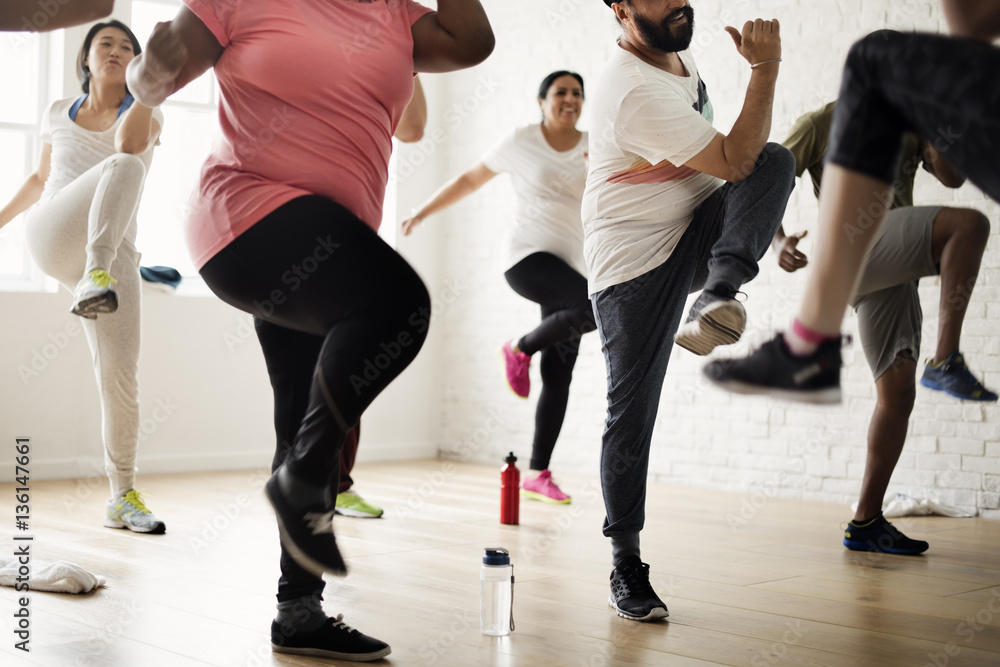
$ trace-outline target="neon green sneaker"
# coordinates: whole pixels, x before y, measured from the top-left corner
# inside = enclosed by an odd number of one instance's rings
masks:
[[[357,494],[353,488],[337,495],[335,507],[336,513],[344,516],[360,518],[379,518],[383,513],[383,509],[373,504],[366,501]]]
[[[106,506],[106,513],[103,526],[114,528],[126,528],[138,533],[165,534],[165,524],[156,518],[145,505],[139,493],[132,489],[121,497],[109,499]]]
[[[99,313],[111,313],[116,311],[118,307],[118,300],[117,293],[110,287],[118,281],[104,270],[96,269],[91,271],[79,281],[74,293],[74,302],[70,312],[79,316],[89,319],[96,319]]]

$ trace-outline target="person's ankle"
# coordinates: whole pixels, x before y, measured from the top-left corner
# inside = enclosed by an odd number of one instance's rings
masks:
[[[825,342],[839,337],[839,335],[826,334],[805,325],[798,318],[795,318],[790,329],[783,334],[786,349],[794,356],[808,356],[814,354],[819,347]]]
[[[881,512],[879,511],[872,513],[865,513],[858,511],[852,521],[855,525],[860,526],[867,524],[875,520]]]

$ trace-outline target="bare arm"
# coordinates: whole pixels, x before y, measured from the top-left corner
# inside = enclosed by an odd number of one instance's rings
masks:
[[[19,31],[44,32],[91,22],[108,16],[113,8],[114,0],[60,0],[47,6],[55,5],[56,9],[52,17],[45,12],[46,21],[42,22],[34,20],[40,9],[39,0],[4,0],[0,5],[0,31]]]
[[[184,5],[172,21],[157,24],[150,37],[145,50],[130,63],[127,73],[128,87],[138,102],[148,107],[158,106],[168,97],[213,67],[224,49],[214,35],[192,11]]]
[[[479,163],[471,169],[442,186],[421,208],[414,216],[402,222],[402,228],[404,235],[409,235],[411,231],[427,217],[443,210],[456,203],[477,190],[494,177],[496,173],[487,168],[483,163]]]
[[[959,188],[965,183],[966,177],[952,166],[949,161],[928,142],[922,142],[922,148],[923,168],[945,186],[951,188]]]
[[[739,182],[746,178],[752,170],[770,135],[774,94],[778,73],[779,62],[769,62],[752,70],[743,108],[729,135],[717,134],[710,144],[697,155],[686,162],[686,166],[731,182]],[[781,54],[780,27],[777,20],[767,21],[758,20],[746,23],[741,34],[732,28],[726,27],[734,41],[740,54],[752,65],[779,58]]]
[[[447,72],[467,68],[484,61],[492,52],[495,45],[495,38],[488,19],[479,0],[438,0],[438,9],[418,20],[412,27],[414,45],[413,58],[415,72]]]
[[[397,139],[405,143],[419,142],[423,137],[427,121],[427,109],[425,96],[418,75],[414,80],[414,87],[411,99],[404,111],[394,135]]]
[[[49,175],[51,160],[51,154],[52,148],[51,144],[45,143],[42,148],[36,169],[25,181],[7,205],[0,210],[0,229],[39,200]]]
[[[115,138],[115,147],[117,152],[139,155],[146,152],[150,146],[154,145],[159,137],[160,129],[159,123],[153,118],[153,110],[137,102],[134,102],[119,126]]]
[[[952,35],[990,42],[1000,37],[1000,0],[942,0],[943,10]]]

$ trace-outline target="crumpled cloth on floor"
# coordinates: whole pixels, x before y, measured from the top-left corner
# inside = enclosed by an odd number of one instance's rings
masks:
[[[958,518],[975,517],[976,513],[970,513],[957,507],[944,504],[934,498],[916,498],[900,493],[890,493],[884,498],[882,508],[883,516],[887,518],[910,516],[939,515]],[[858,503],[852,503],[852,509],[857,510]]]
[[[99,587],[105,586],[107,581],[104,576],[94,574],[72,563],[64,561],[45,563],[32,559],[30,566],[30,578],[27,582],[31,591],[40,591],[77,594],[89,592]],[[20,563],[17,557],[0,557],[0,585],[12,587],[25,581],[18,582]]]

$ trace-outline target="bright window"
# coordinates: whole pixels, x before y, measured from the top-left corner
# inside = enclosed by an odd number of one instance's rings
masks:
[[[47,72],[48,35],[16,33],[0,33],[0,63],[4,64],[6,77],[4,100],[0,105],[0,207],[5,206],[19,189],[27,176],[35,169],[38,150],[38,120],[44,107],[48,81]],[[21,291],[43,289],[44,277],[29,259],[24,242],[24,216],[20,216],[0,229],[0,289]]]

